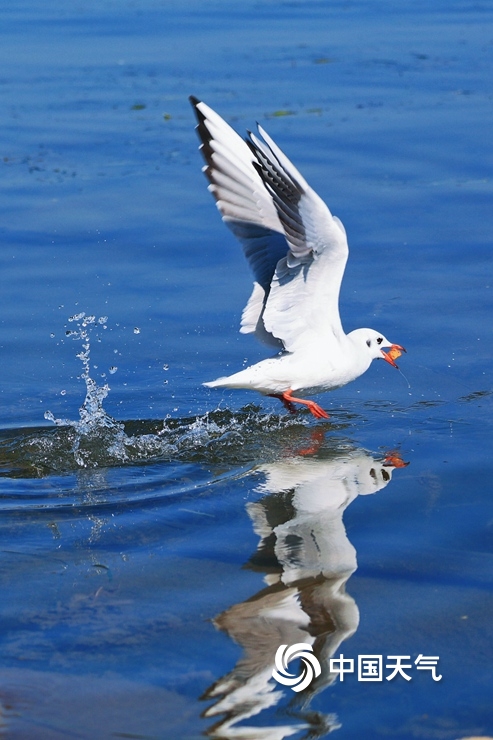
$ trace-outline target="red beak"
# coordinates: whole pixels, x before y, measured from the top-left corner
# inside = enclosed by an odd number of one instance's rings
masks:
[[[384,359],[390,364],[394,367],[398,369],[398,365],[395,363],[395,359],[401,356],[401,354],[406,352],[405,348],[397,344],[393,344],[390,349],[388,353],[383,350],[381,350]]]

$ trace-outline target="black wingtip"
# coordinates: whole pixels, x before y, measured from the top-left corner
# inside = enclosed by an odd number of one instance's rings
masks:
[[[247,129],[247,135],[244,140],[247,145],[255,156],[256,156],[257,147],[256,146],[252,138],[252,134],[251,130]]]
[[[197,122],[195,129],[201,143],[199,148],[201,151],[206,163],[206,168],[204,171],[207,178],[211,184],[213,181],[213,167],[212,160],[213,150],[211,146],[211,135],[206,124],[206,116],[198,107],[202,101],[190,94],[189,100],[193,108]]]
[[[205,118],[204,114],[200,110],[198,107],[202,101],[196,97],[190,94],[189,101],[193,108],[198,125],[197,128],[199,128],[204,125]],[[204,141],[203,131],[202,134],[199,130],[199,138]]]

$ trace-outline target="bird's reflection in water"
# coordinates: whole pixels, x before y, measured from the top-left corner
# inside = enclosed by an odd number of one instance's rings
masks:
[[[307,738],[320,738],[340,726],[336,717],[308,710],[308,705],[313,696],[334,681],[337,674],[329,673],[329,659],[358,628],[359,614],[356,602],[346,591],[346,583],[357,567],[356,551],[347,536],[343,520],[344,511],[357,496],[376,493],[390,484],[393,469],[406,465],[396,452],[378,460],[365,450],[352,447],[330,450],[322,448],[323,434],[316,432],[313,447],[295,455],[260,467],[266,479],[257,490],[265,495],[258,501],[247,505],[247,510],[260,541],[257,549],[245,567],[264,573],[265,588],[244,602],[234,605],[215,619],[215,624],[243,648],[242,656],[232,671],[218,680],[204,694],[203,698],[216,701],[203,712],[206,718],[224,716],[206,732],[210,737],[249,740],[279,740],[298,733]],[[309,643],[322,666],[322,673],[299,695],[294,696],[284,717],[292,721],[270,726],[249,726],[244,722],[268,708],[274,708],[289,689],[285,689],[271,678],[277,646]]]

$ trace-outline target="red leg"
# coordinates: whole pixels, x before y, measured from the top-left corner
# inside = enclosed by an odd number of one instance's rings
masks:
[[[289,408],[288,404],[292,407],[293,402],[300,403],[307,406],[312,414],[317,418],[330,418],[326,411],[313,401],[298,398],[292,396],[293,391],[290,389],[279,396],[287,408]]]
[[[294,414],[296,413],[296,409],[294,405],[290,400],[285,398],[283,394],[269,394],[268,393],[269,397],[273,397],[276,398],[282,402],[285,407],[289,412],[289,413]]]

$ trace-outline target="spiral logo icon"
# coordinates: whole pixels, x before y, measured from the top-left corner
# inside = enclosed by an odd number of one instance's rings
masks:
[[[278,649],[275,656],[275,668],[272,673],[272,677],[278,682],[286,686],[290,686],[293,691],[299,692],[309,686],[313,679],[321,674],[321,669],[319,661],[313,654],[312,646],[306,643],[297,643],[291,646],[285,645],[281,645]],[[303,669],[301,675],[294,675],[287,670],[288,663],[297,658],[301,658]]]

